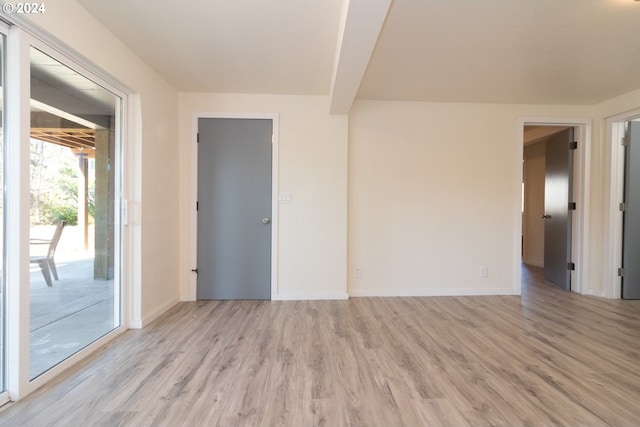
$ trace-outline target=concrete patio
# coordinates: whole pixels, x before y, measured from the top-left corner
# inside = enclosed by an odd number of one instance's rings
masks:
[[[31,264],[30,273],[30,378],[34,378],[46,371],[110,331],[117,325],[120,319],[115,318],[113,280],[93,280],[93,255],[90,251],[74,250],[76,230],[68,226],[64,231],[55,257],[59,280],[53,280],[53,287],[48,287],[38,266]],[[46,230],[40,230],[42,235],[46,235]]]

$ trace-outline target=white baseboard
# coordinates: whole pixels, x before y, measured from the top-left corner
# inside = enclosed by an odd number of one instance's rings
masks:
[[[180,302],[180,298],[174,298],[162,306],[145,316],[140,320],[130,320],[129,325],[129,329],[141,329],[143,328],[167,311]]]
[[[523,263],[527,265],[536,266],[534,267],[544,268],[544,261],[527,259],[523,259]]]
[[[599,297],[602,298],[607,298],[607,297],[604,292],[598,291],[588,290],[582,293],[584,295]],[[609,299],[611,299],[610,296]]]
[[[349,294],[345,293],[288,293],[272,296],[272,301],[300,300],[345,300],[349,298]],[[180,296],[180,302],[193,302],[197,300],[189,296]]]
[[[129,323],[129,329],[142,329],[142,320],[138,320],[140,319],[136,320],[130,320]]]
[[[349,299],[349,293],[284,293],[274,296],[273,301],[299,300],[345,300]]]
[[[387,288],[383,289],[350,289],[348,294],[352,297],[420,297],[443,296],[485,296],[508,295],[517,295],[513,288],[481,289],[474,288],[466,289],[459,288],[445,289],[396,289]]]

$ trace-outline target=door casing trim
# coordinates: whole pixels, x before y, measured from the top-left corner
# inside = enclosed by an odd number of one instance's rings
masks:
[[[606,134],[605,154],[609,162],[609,172],[605,188],[605,222],[604,239],[603,296],[608,298],[617,299],[622,299],[622,282],[618,274],[618,268],[622,266],[623,215],[619,208],[619,203],[624,200],[624,169],[625,155],[624,148],[620,143],[621,138],[625,136],[624,124],[628,121],[640,118],[640,108],[625,113],[609,117],[606,121]]]
[[[190,168],[191,172],[190,181],[190,201],[191,205],[190,212],[190,253],[189,262],[192,269],[197,269],[197,234],[198,230],[196,204],[198,199],[198,144],[197,140],[198,128],[198,122],[200,118],[264,119],[271,120],[273,127],[272,150],[272,172],[271,201],[272,207],[271,230],[271,300],[278,300],[278,245],[279,213],[278,192],[279,162],[279,113],[241,113],[207,112],[193,112],[191,122],[191,149]],[[189,293],[186,298],[194,302],[197,298],[197,273],[191,273],[189,281]]]
[[[518,119],[517,156],[517,175],[518,179],[516,187],[517,194],[515,207],[516,221],[516,231],[514,237],[514,243],[515,263],[513,275],[514,279],[514,294],[521,295],[522,276],[521,271],[522,257],[521,250],[522,240],[521,185],[523,178],[522,162],[524,157],[524,127],[528,125],[569,126],[574,127],[574,138],[578,143],[578,147],[574,156],[573,179],[573,198],[577,205],[575,215],[572,219],[572,259],[577,268],[571,273],[571,290],[578,293],[601,296],[598,292],[588,289],[588,274],[589,236],[588,229],[589,223],[590,183],[591,119],[585,118],[559,118],[537,117],[524,117]]]

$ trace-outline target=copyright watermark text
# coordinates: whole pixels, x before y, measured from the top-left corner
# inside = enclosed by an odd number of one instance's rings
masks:
[[[42,14],[46,12],[45,3],[3,3],[1,7],[2,11],[7,14]]]

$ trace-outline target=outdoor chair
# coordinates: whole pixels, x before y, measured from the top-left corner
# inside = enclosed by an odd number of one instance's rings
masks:
[[[57,281],[58,280],[58,276],[54,258],[55,251],[62,232],[65,225],[65,221],[59,221],[57,225],[51,240],[37,239],[31,239],[29,244],[36,245],[48,245],[48,247],[46,255],[42,255],[30,256],[30,263],[34,264],[38,264],[46,282],[50,288],[52,285],[51,273]]]

